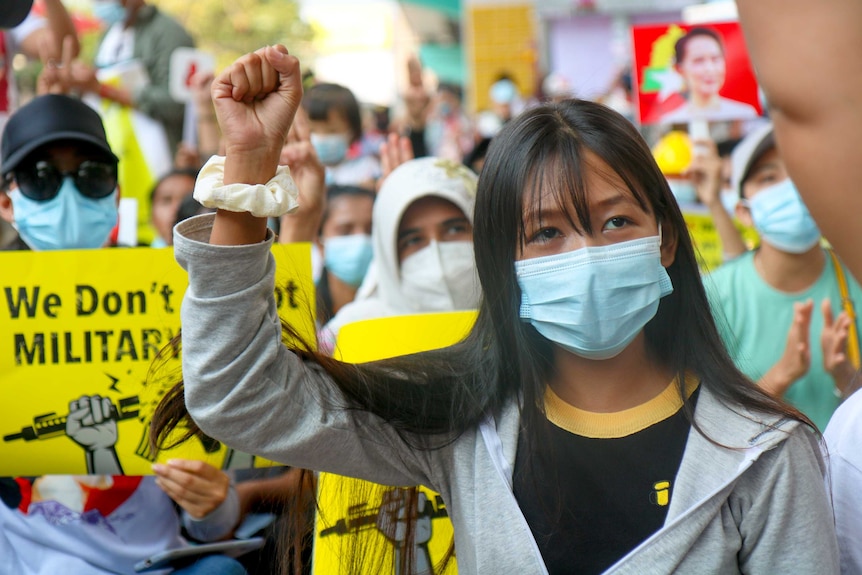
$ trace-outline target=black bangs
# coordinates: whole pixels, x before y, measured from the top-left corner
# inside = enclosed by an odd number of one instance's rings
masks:
[[[565,215],[571,226],[583,233],[592,233],[584,172],[584,157],[581,145],[573,134],[558,131],[552,138],[546,138],[538,141],[537,145],[527,159],[528,164],[527,176],[521,200],[522,206],[519,230],[519,237],[522,247],[526,243],[528,230],[537,230],[542,226],[541,215],[546,212],[547,204],[551,201],[555,210]]]

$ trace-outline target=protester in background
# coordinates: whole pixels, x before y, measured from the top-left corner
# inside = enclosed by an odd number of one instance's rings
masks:
[[[47,573],[75,573],[80,575],[133,574],[135,564],[153,554],[188,545],[179,532],[182,526],[195,539],[211,541],[227,537],[240,519],[238,499],[230,480],[223,472],[203,462],[176,460],[153,467],[157,476],[141,477],[123,476],[117,457],[99,457],[93,454],[112,451],[117,437],[115,421],[108,418],[113,407],[109,399],[95,396],[72,400],[65,433],[85,451],[90,475],[0,479],[0,572],[18,575],[41,575]],[[39,96],[12,115],[2,138],[2,190],[0,194],[0,217],[15,224],[20,236],[12,249],[35,250],[98,248],[106,244],[117,221],[117,160],[108,144],[99,115],[81,101],[60,95]],[[240,565],[228,557],[214,556],[177,573],[236,574],[245,572]],[[103,514],[99,502],[110,502],[110,511]],[[183,510],[179,517],[175,505]]]
[[[856,277],[862,277],[862,250],[860,246],[859,215],[862,211],[862,195],[858,191],[862,173],[859,151],[862,147],[862,132],[856,128],[862,124],[862,61],[857,56],[862,50],[862,4],[854,0],[830,0],[813,4],[802,0],[737,0],[741,21],[758,79],[769,99],[777,139],[788,170],[818,224]],[[825,435],[830,467],[829,474],[843,574],[862,573],[862,547],[859,543],[862,483],[862,394],[856,392],[840,406],[831,419]],[[858,375],[854,387],[859,387]]]
[[[849,386],[854,370],[848,355],[848,331],[851,319],[841,302],[848,300],[862,306],[862,288],[842,264],[820,245],[821,234],[789,176],[783,159],[775,145],[772,124],[767,124],[746,137],[733,152],[733,180],[741,198],[736,214],[741,222],[756,229],[761,237],[761,247],[727,263],[711,274],[707,284],[711,289],[711,301],[727,344],[740,369],[775,397],[782,397],[798,408],[823,429]]]
[[[496,117],[504,124],[524,110],[524,104],[517,85],[508,73],[501,73],[489,89],[489,95],[492,106],[491,110]]]
[[[475,224],[476,261],[485,292],[476,325],[464,341],[449,348],[370,364],[346,365],[304,348],[283,345],[273,297],[271,241],[264,218],[222,210],[178,227],[175,254],[189,271],[190,287],[183,304],[185,401],[196,425],[236,445],[282,461],[391,485],[427,485],[441,494],[454,525],[459,572],[569,573],[573,564],[597,574],[615,566],[619,572],[837,572],[837,546],[815,438],[803,415],[759,390],[732,365],[712,321],[685,222],[646,145],[628,120],[597,104],[569,101],[527,112],[507,125],[492,145],[479,187]],[[299,98],[299,64],[280,47],[268,47],[241,59],[221,75],[213,98],[229,144],[225,183],[245,185],[248,194],[275,175],[278,152]],[[182,408],[183,395],[174,395],[175,404],[164,409]]]
[[[728,261],[744,253],[747,249],[742,237],[723,201],[722,191],[724,169],[726,164],[720,156],[715,142],[709,139],[694,139],[692,143],[693,150],[691,162],[685,173],[691,179],[698,201],[708,209],[710,216],[718,234],[721,244],[723,259]]]
[[[328,185],[353,185],[362,186],[373,190],[380,175],[379,162],[372,156],[358,155],[362,134],[361,116],[358,102],[350,90],[342,86],[334,84],[316,84],[304,93],[303,106],[308,116],[312,143],[319,159],[326,167],[326,180]]]
[[[151,247],[160,247],[171,246],[173,242],[172,230],[177,220],[179,206],[185,198],[193,194],[197,173],[197,169],[179,169],[169,172],[158,181],[151,194],[151,216],[153,225],[159,236],[151,243]]]
[[[363,287],[364,296],[343,307],[324,327],[320,335],[321,349],[331,350],[341,327],[349,323],[372,318],[420,313],[477,309],[480,294],[471,241],[476,176],[460,164],[437,158],[427,157],[408,161],[395,168],[384,181],[374,203],[372,233],[374,279],[374,289]]]
[[[79,91],[97,94],[101,97],[138,110],[160,122],[167,133],[171,154],[175,153],[182,136],[184,105],[171,97],[169,86],[171,56],[178,47],[194,47],[194,41],[185,29],[175,20],[144,0],[93,0],[93,12],[107,27],[107,31],[101,41],[95,59],[95,68],[77,61],[73,75]],[[95,69],[124,64],[131,61],[140,61],[148,76],[143,84],[132,88],[99,83]]]
[[[61,46],[65,38],[68,38],[69,48],[76,55],[79,50],[78,39],[72,22],[61,0],[44,0],[45,15],[44,19],[31,13],[32,0],[4,0],[0,16],[0,137],[10,113],[15,109],[18,96],[12,64],[15,54],[20,52],[31,58],[44,58],[46,63],[52,59],[59,59]],[[0,220],[0,249],[14,240],[15,232],[7,222]]]
[[[326,206],[317,241],[323,257],[323,271],[316,285],[318,299],[317,318],[319,325],[324,325],[346,305],[353,301],[370,265],[373,256],[372,237],[372,212],[375,196],[374,191],[354,186],[331,186],[327,189]]]
[[[425,139],[428,155],[453,161],[460,162],[464,156],[472,150],[475,140],[472,125],[462,109],[462,89],[456,85],[443,83],[439,85],[434,104],[431,109],[425,130]]]

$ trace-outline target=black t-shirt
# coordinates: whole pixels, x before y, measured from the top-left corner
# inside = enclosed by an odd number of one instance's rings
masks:
[[[601,574],[663,526],[691,425],[682,411],[682,402],[674,382],[660,396],[641,406],[615,414],[598,414],[581,411],[565,403],[549,389],[546,400],[549,434],[542,454],[527,458],[528,445],[524,434],[520,434],[514,473],[514,494],[536,540],[550,574]],[[690,382],[687,392],[696,401],[696,382]]]

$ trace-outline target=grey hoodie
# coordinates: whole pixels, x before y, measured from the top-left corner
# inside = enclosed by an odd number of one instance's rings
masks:
[[[443,449],[415,450],[375,414],[336,407],[344,404],[334,383],[316,364],[303,362],[281,344],[281,328],[273,298],[274,260],[269,254],[271,240],[253,245],[224,247],[207,245],[213,215],[188,219],[176,228],[175,253],[180,264],[189,271],[190,285],[182,305],[185,393],[188,410],[203,431],[235,448],[294,466],[361,478],[387,485],[425,485],[442,494],[454,526],[459,574],[540,574],[548,572],[511,489],[519,422],[519,409],[515,403]],[[664,527],[607,570],[611,574],[710,573],[838,573],[838,553],[832,516],[822,480],[823,469],[815,437],[796,422],[729,409],[704,386],[697,402],[695,420],[709,437],[733,449],[716,446],[693,429],[687,442]]]

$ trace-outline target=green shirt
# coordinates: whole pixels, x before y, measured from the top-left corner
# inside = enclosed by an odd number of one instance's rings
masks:
[[[793,316],[793,303],[812,299],[814,303],[810,327],[809,341],[811,360],[809,372],[790,386],[784,398],[808,416],[820,429],[824,429],[839,402],[833,378],[824,370],[820,336],[824,325],[820,305],[825,298],[830,298],[834,318],[841,312],[841,296],[831,258],[827,255],[824,270],[812,286],[798,293],[786,293],[775,289],[766,283],[754,269],[754,252],[749,252],[719,267],[704,280],[718,328],[739,369],[756,382],[783,356]],[[862,305],[862,289],[845,269],[850,296],[856,308]]]

